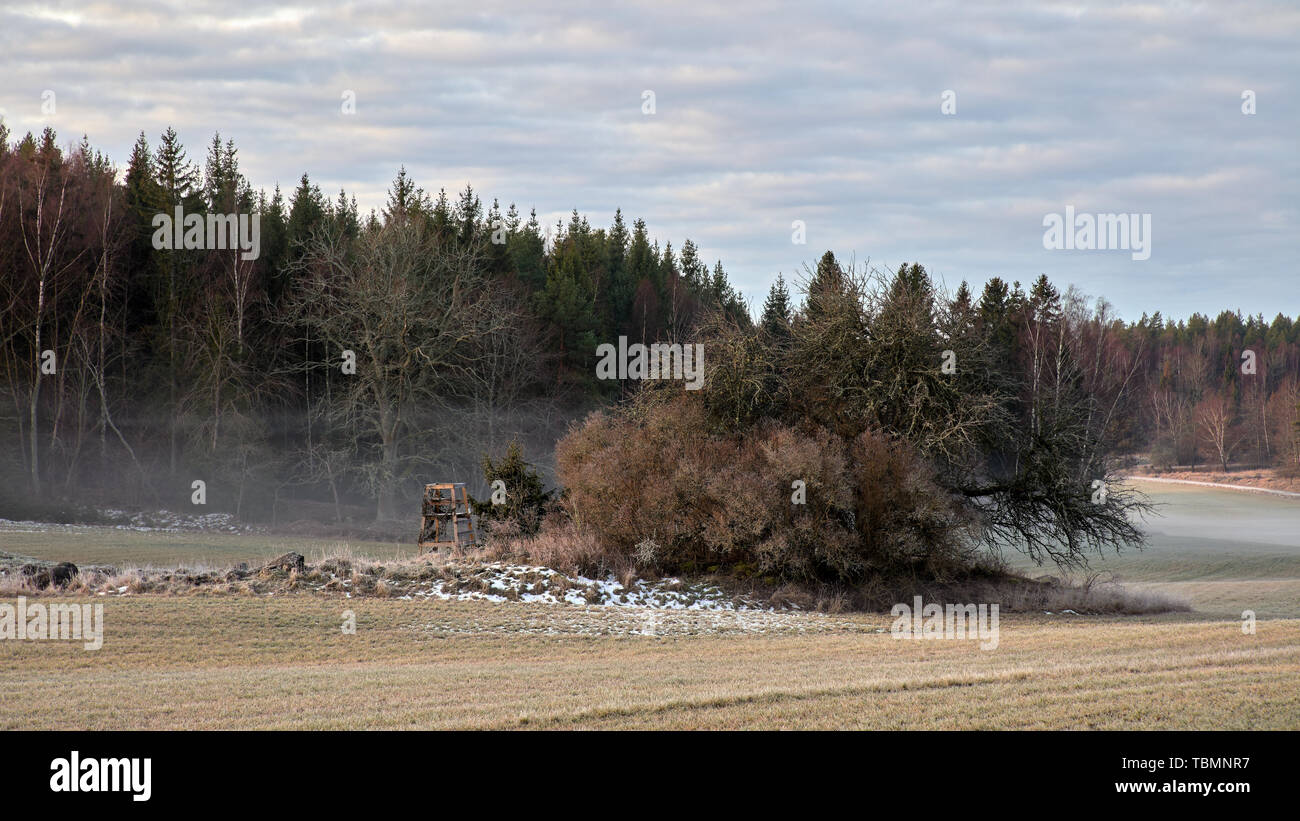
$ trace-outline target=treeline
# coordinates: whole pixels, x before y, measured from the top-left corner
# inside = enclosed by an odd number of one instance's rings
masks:
[[[138,139],[123,169],[87,143],[62,148],[52,130],[15,139],[0,122],[0,496],[124,505],[189,505],[201,480],[208,505],[254,520],[299,518],[406,520],[424,480],[478,480],[482,454],[500,454],[513,439],[550,474],[554,445],[574,419],[635,392],[634,383],[596,379],[597,345],[607,342],[701,341],[704,327],[773,334],[818,311],[818,291],[849,276],[829,252],[800,284],[802,300],[780,278],[755,319],[718,262],[708,266],[691,240],[659,246],[640,219],[595,228],[579,213],[551,226],[473,191],[430,194],[399,169],[382,210],[362,215],[346,190],[327,196],[305,173],[291,192],[258,190],[243,176],[235,144],[214,134],[201,160],[191,159],[175,131]],[[1029,363],[1031,381],[1046,377],[1045,334],[1081,347],[1082,387],[1104,427],[1104,458],[1146,452],[1160,466],[1240,463],[1300,465],[1300,326],[1281,313],[1271,322],[1230,312],[1171,323],[1157,314],[1124,324],[1106,304],[1057,290],[1044,276],[1028,289],[994,277],[977,297],[966,286],[934,297],[944,309],[970,316],[997,354],[990,363]],[[157,216],[257,215],[259,228],[256,259],[237,246],[199,249],[157,242]],[[808,345],[795,364],[826,379],[805,389],[831,403],[859,388],[842,380],[831,350]],[[709,348],[708,401],[744,389],[737,369],[714,370],[718,354]]]
[[[443,190],[432,196],[400,169],[382,211],[362,215],[345,190],[329,197],[304,173],[293,192],[256,190],[240,171],[238,148],[214,134],[201,161],[192,160],[172,128],[153,145],[141,134],[124,169],[88,144],[62,147],[52,129],[15,139],[0,122],[0,438],[0,476],[10,497],[21,487],[32,497],[123,504],[188,504],[199,480],[209,505],[255,519],[300,515],[315,500],[330,517],[402,518],[421,481],[468,478],[485,452],[499,452],[515,438],[546,454],[570,420],[627,387],[594,379],[595,346],[623,335],[638,342],[684,339],[702,316],[715,313],[746,324],[750,315],[719,262],[708,267],[689,238],[678,248],[652,240],[642,220],[596,228],[581,214],[550,227],[494,200],[487,206],[469,186],[453,200]],[[171,215],[258,215],[259,252],[254,260],[238,247],[190,249],[156,241],[158,214]]]
[[[954,296],[960,305],[970,302],[982,324],[994,328],[1008,358],[1022,357],[1036,342],[1035,317],[1045,309],[1068,320],[1071,335],[1095,341],[1096,351],[1114,349],[1124,376],[1126,402],[1111,444],[1112,453],[1149,455],[1152,464],[1160,468],[1210,466],[1225,470],[1234,462],[1260,466],[1277,465],[1300,471],[1300,323],[1280,312],[1270,323],[1261,315],[1243,317],[1240,312],[1224,311],[1213,319],[1198,313],[1182,321],[1167,320],[1158,311],[1129,324],[1119,320],[1103,298],[1091,302],[1073,287],[1063,294],[1042,275],[1026,293],[1021,284],[991,278],[975,301],[964,282]],[[768,303],[787,300],[787,296],[770,295]]]
[[[1142,375],[1142,400],[1132,433],[1122,445],[1129,451],[1148,450],[1156,467],[1212,465],[1226,471],[1233,461],[1259,466],[1278,465],[1293,473],[1300,472],[1300,323],[1281,313],[1268,323],[1262,315],[1243,318],[1239,312],[1224,311],[1213,319],[1198,314],[1176,323],[1165,320],[1157,313],[1121,330],[1125,344],[1137,353]]]

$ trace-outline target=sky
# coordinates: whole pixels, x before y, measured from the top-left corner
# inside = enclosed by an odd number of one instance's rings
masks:
[[[1028,284],[1040,274],[1108,301],[1128,321],[1159,309],[1167,318],[1222,311],[1300,316],[1300,2],[1007,3],[650,2],[645,4],[345,2],[279,3],[17,3],[0,0],[0,116],[17,135],[53,126],[66,143],[84,136],[122,166],[141,130],[152,144],[170,124],[200,162],[214,131],[236,143],[243,172],[256,188],[292,190],[304,171],[332,198],[344,187],[365,211],[380,207],[400,165],[427,191],[473,189],[552,224],[576,208],[596,226],[609,225],[616,207],[677,249],[689,236],[758,308],[778,272],[795,280],[825,252],[884,270],[919,261],[949,290],[965,279],[977,290],[991,275]],[[1122,249],[1046,248],[1046,217],[1076,213],[1150,215],[1149,259]]]

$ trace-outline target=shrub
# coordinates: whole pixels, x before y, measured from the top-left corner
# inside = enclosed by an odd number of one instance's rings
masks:
[[[956,568],[963,554],[957,547],[962,519],[930,479],[920,459],[903,443],[866,433],[852,444],[820,427],[796,428],[768,421],[740,436],[711,430],[706,409],[684,397],[666,405],[658,400],[655,414],[596,414],[561,442],[557,455],[559,473],[567,489],[566,506],[576,525],[594,539],[602,551],[643,569],[671,572],[746,568],[761,575],[792,579],[861,579],[871,573],[910,570],[919,565],[930,571]],[[801,498],[795,500],[796,482],[803,482]]]
[[[907,264],[890,277],[842,269],[828,253],[808,283],[809,298],[783,339],[718,319],[699,328],[709,353],[704,389],[687,392],[671,381],[645,383],[624,406],[591,417],[556,449],[569,515],[609,553],[657,569],[688,572],[715,568],[791,579],[849,582],[900,574],[937,581],[973,573],[977,547],[1015,546],[1039,562],[1049,558],[1065,566],[1083,564],[1091,551],[1140,545],[1143,536],[1131,517],[1150,509],[1138,492],[1116,487],[1098,502],[1088,489],[1112,472],[1110,427],[1099,421],[1079,358],[1089,352],[1071,341],[1077,322],[1065,314],[1047,283],[1035,289],[1035,308],[1020,319],[1032,333],[1017,353],[1010,319],[984,322],[966,302],[949,302],[936,291],[922,267]],[[803,503],[791,501],[792,482],[803,481]]]
[[[504,486],[504,502],[497,504],[490,499],[486,502],[471,499],[474,510],[478,515],[483,531],[489,536],[495,526],[507,522],[522,535],[531,536],[538,532],[544,517],[553,504],[552,494],[546,491],[544,483],[530,464],[524,461],[521,447],[517,441],[512,441],[501,461],[494,462],[488,454],[483,457],[483,474],[490,488],[499,480]]]
[[[938,485],[930,466],[906,442],[868,431],[856,437],[850,452],[853,468],[853,484],[856,492],[855,523],[863,554],[873,562],[872,570],[886,571],[905,569],[939,580],[968,572],[977,559],[973,533],[968,530],[971,521],[959,502]]]

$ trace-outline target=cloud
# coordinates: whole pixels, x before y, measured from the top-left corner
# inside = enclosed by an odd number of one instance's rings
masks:
[[[758,303],[779,270],[788,275],[826,250],[883,265],[919,260],[950,284],[997,275],[1026,282],[1041,273],[1110,299],[1128,319],[1156,309],[1177,316],[1238,307],[1250,313],[1300,312],[1300,304],[1280,304],[1300,248],[1300,161],[1297,157],[1300,11],[1285,3],[902,4],[648,3],[633,5],[482,2],[433,10],[417,2],[280,4],[144,3],[44,3],[0,9],[0,110],[17,133],[53,125],[67,141],[88,137],[121,163],[141,129],[153,140],[172,124],[197,158],[215,130],[236,142],[245,174],[259,187],[292,187],[305,170],[330,195],[345,186],[365,209],[377,206],[402,163],[427,190],[474,188],[552,222],[576,207],[599,225],[619,207],[677,248],[688,235]],[[1123,252],[1044,251],[1041,219],[1070,205],[1087,211],[1151,213],[1153,256],[1139,263]],[[791,245],[791,221],[807,223],[808,245]],[[343,90],[356,92],[356,116],[340,112]],[[1257,114],[1240,113],[1245,88],[1257,94]],[[940,113],[941,93],[955,91],[957,114]],[[41,114],[41,93],[57,93],[55,116]],[[655,91],[656,113],[642,114],[642,91]]]

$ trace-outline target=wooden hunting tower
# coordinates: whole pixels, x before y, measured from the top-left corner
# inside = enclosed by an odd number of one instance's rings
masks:
[[[422,507],[422,520],[418,544],[420,548],[436,549],[446,547],[458,550],[474,546],[476,542],[466,485],[462,483],[440,483],[425,485]]]

